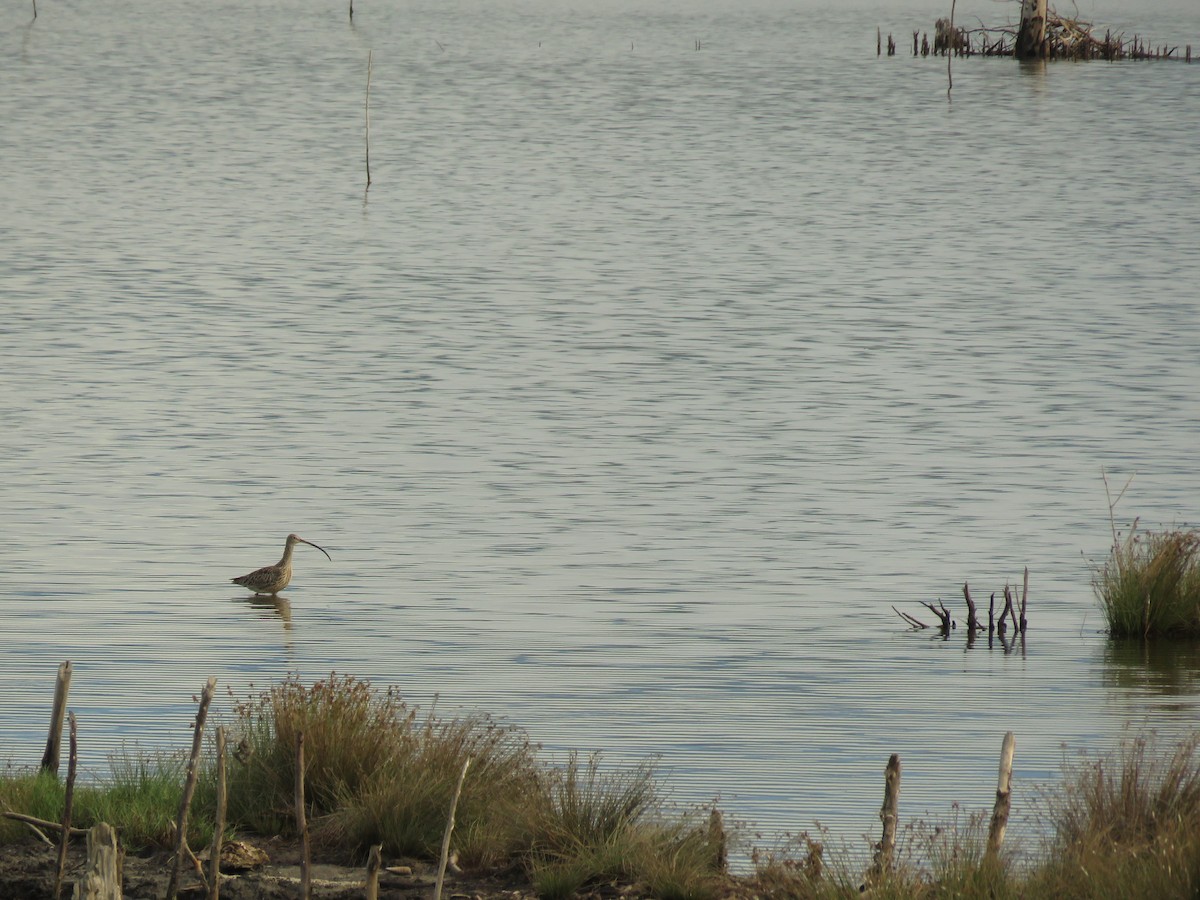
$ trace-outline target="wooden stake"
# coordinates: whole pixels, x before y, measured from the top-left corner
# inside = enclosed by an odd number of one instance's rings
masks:
[[[380,843],[371,847],[369,852],[367,872],[366,900],[378,900],[379,878],[382,862],[381,852],[383,847]]]
[[[87,832],[87,868],[73,889],[73,900],[121,900],[121,859],[115,830],[106,823],[99,823]]]
[[[1006,635],[1007,629],[1007,620],[1012,608],[1012,599],[1009,586],[1006,582],[1004,589],[1004,595],[1005,605],[1002,611],[997,624],[997,633],[1002,638]]]
[[[178,894],[184,854],[192,855],[187,843],[187,822],[190,804],[194,793],[199,770],[199,759],[202,747],[202,737],[208,709],[214,694],[217,681],[216,677],[210,677],[202,693],[194,726],[193,743],[186,773],[185,783],[176,825],[176,846],[169,879],[165,895],[167,900],[175,900]]]
[[[296,770],[295,781],[295,811],[297,830],[301,839],[301,900],[309,900],[311,893],[311,871],[310,857],[311,853],[309,833],[305,807],[304,775],[305,771],[304,752],[304,735],[301,730],[296,737],[295,766]]]
[[[1024,570],[1024,579],[1023,590],[1020,605],[1020,614],[1018,630],[1023,635],[1025,634],[1027,627],[1026,611],[1027,605],[1029,585],[1029,571],[1027,565]]]
[[[990,825],[986,854],[993,855],[999,852],[1004,838],[1011,805],[1011,782],[1013,758],[1015,750],[1015,735],[1010,730],[1004,737],[1000,762],[998,784],[995,803]]]
[[[953,86],[951,67],[951,61],[954,54],[954,48],[952,46],[947,49],[947,71],[948,81],[947,98],[950,99]],[[956,4],[956,0],[952,0],[952,2],[949,25],[949,38],[952,44],[955,42],[956,34],[954,24],[954,17]],[[969,637],[973,638],[974,634],[974,630],[969,627]]]
[[[42,769],[56,775],[59,769],[62,731],[67,699],[71,680],[72,668],[70,661],[64,661],[58,670],[48,738],[41,764]]]
[[[60,897],[65,871],[68,847],[70,838],[73,801],[73,794],[77,764],[77,736],[75,715],[72,711],[69,715],[69,751],[68,770],[65,789],[62,829],[58,851],[54,892],[55,900]]]
[[[882,39],[881,28],[877,25],[877,57],[882,56]]]
[[[883,828],[881,840],[875,858],[874,872],[878,875],[892,870],[898,819],[898,801],[900,789],[901,767],[898,755],[892,753],[885,771],[885,797],[880,813]]]
[[[976,607],[974,602],[970,595],[968,583],[964,582],[963,591],[966,604],[968,608],[968,618],[967,622],[968,636],[969,640],[973,638],[976,630],[980,629],[977,616]]]
[[[449,852],[451,837],[455,822],[456,809],[470,762],[469,756],[464,762],[452,799],[447,823],[443,838],[438,871],[433,900],[441,900],[444,882],[444,878],[449,858]]]
[[[373,57],[373,50],[369,50],[368,55],[368,65],[366,91],[364,110],[365,122],[365,160],[367,188],[371,186],[371,179],[369,159],[369,98],[371,81]]]
[[[225,729],[222,725],[216,729],[216,808],[213,839],[210,851],[208,900],[219,900],[220,888],[220,862],[227,807],[227,802]]]
[[[1021,20],[1017,37],[1014,43],[1014,55],[1019,59],[1035,59],[1043,55],[1043,47],[1046,37],[1047,9],[1047,0],[1021,0]]]

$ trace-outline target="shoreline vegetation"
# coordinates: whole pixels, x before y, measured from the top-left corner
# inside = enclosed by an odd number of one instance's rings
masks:
[[[100,884],[96,869],[120,869],[116,840],[97,826],[115,828],[127,871],[151,866],[159,876],[126,875],[125,897],[245,897],[441,897],[444,877],[450,896],[488,898],[651,897],[673,900],[767,897],[795,898],[888,897],[1194,897],[1200,881],[1200,733],[1166,748],[1145,737],[1129,738],[1117,753],[1068,764],[1061,782],[1021,801],[1035,804],[1044,836],[1018,854],[1002,844],[1011,795],[1012,735],[1005,738],[994,812],[958,813],[950,823],[904,822],[899,809],[900,761],[895,755],[886,766],[881,840],[870,847],[837,847],[819,827],[764,849],[727,830],[718,809],[677,810],[667,804],[654,764],[612,769],[595,756],[548,764],[521,730],[480,714],[445,719],[407,704],[394,689],[379,690],[353,676],[334,675],[306,686],[293,676],[248,700],[233,699],[233,720],[207,736],[201,732],[215,681],[204,688],[191,757],[113,758],[105,781],[74,786],[73,765],[64,784],[49,744],[43,769],[0,773],[0,881],[7,899],[60,896],[74,885]],[[267,875],[267,857],[299,865],[299,876]],[[65,868],[54,859],[65,859],[64,835],[73,836],[75,862]],[[27,862],[19,878],[8,871],[14,851]],[[748,863],[729,872],[730,847]],[[75,897],[120,896],[76,889]],[[328,877],[330,863],[341,867],[342,879]],[[223,863],[221,875],[212,866],[212,849]],[[87,832],[88,860],[80,858]]]
[[[1112,542],[1108,557],[1103,564],[1093,564],[1093,590],[1105,614],[1109,635],[1113,638],[1157,639],[1194,639],[1200,636],[1200,529],[1185,527],[1139,532],[1139,519],[1134,518],[1123,536],[1116,526],[1115,509],[1132,481],[1132,476],[1114,499],[1106,475],[1102,474],[1108,501]]]
[[[1094,24],[1075,16],[1063,16],[1040,0],[1023,0],[1020,23],[997,26],[960,27],[954,23],[954,15],[936,20],[931,41],[929,32],[916,29],[911,32],[913,56],[977,56],[1028,59],[1084,61],[1089,60],[1168,60],[1192,63],[1192,45],[1153,44],[1135,33],[1132,37],[1106,30],[1102,38],[1096,33]],[[892,34],[888,33],[885,44],[882,30],[877,27],[877,56],[897,54],[897,42]]]

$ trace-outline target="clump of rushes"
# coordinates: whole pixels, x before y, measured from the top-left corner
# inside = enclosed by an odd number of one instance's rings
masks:
[[[1177,530],[1138,533],[1136,520],[1123,540],[1115,537],[1109,559],[1093,573],[1093,587],[1106,615],[1110,634],[1115,637],[1200,637],[1200,533],[1195,530]]]
[[[544,773],[539,795],[526,814],[529,833],[526,865],[536,892],[548,900],[571,897],[587,884],[618,879],[643,881],[654,896],[673,898],[703,898],[715,893],[717,848],[711,847],[701,818],[672,821],[663,815],[652,764],[607,773],[601,770],[598,756],[592,755],[585,764],[573,753],[563,766]]]
[[[465,759],[472,761],[457,804],[454,845],[460,865],[469,868],[487,868],[506,863],[518,852],[522,836],[520,822],[535,790],[539,776],[534,748],[520,731],[478,714],[443,722],[431,716],[386,751],[386,763],[356,795],[346,799],[320,828],[324,838],[362,850],[373,843],[382,843],[390,853],[428,858],[437,857],[452,797]]]
[[[403,757],[416,742],[415,712],[392,689],[380,694],[364,681],[334,674],[308,687],[292,676],[257,697],[234,706],[238,722],[230,743],[235,761],[228,770],[230,818],[260,833],[288,833],[294,819],[295,751],[297,733],[304,732],[306,765],[305,784],[311,817],[328,815],[359,794],[398,757]]]
[[[472,760],[457,807],[454,844],[461,867],[476,869],[523,865],[533,880],[546,883],[547,893],[564,896],[576,887],[604,877],[619,877],[659,884],[662,895],[701,896],[704,880],[714,869],[700,829],[665,816],[655,794],[653,767],[645,766],[614,775],[603,774],[595,757],[584,766],[573,755],[562,769],[543,765],[523,731],[478,714],[443,720],[430,713],[421,717],[392,690],[380,692],[354,677],[334,675],[309,687],[292,677],[255,699],[239,705],[235,763],[230,770],[230,818],[260,833],[291,833],[293,816],[295,733],[304,731],[307,765],[305,780],[314,840],[361,857],[372,844],[382,843],[386,854],[436,858],[451,799],[465,759]]]
[[[1195,897],[1200,875],[1200,735],[1196,735],[1163,752],[1145,737],[1130,738],[1113,756],[1079,763],[1045,804],[1055,837],[1044,862],[1032,875],[1026,887],[1026,896],[1074,898],[1093,897]]]

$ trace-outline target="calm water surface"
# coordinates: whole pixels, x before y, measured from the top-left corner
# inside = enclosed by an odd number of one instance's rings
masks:
[[[947,103],[943,61],[874,58],[874,32],[929,27],[941,7],[616,3],[599,12],[547,2],[358,5],[356,18],[292,1],[168,3],[43,4],[33,24],[19,5],[4,12],[0,65],[0,502],[0,758],[21,764],[39,759],[57,663],[71,658],[84,766],[97,771],[126,739],[154,749],[187,746],[194,695],[211,674],[240,697],[294,672],[309,680],[338,670],[399,687],[413,703],[494,713],[525,729],[551,753],[599,750],[614,764],[658,754],[680,804],[719,803],[767,837],[824,823],[849,842],[876,830],[883,766],[892,751],[905,761],[903,810],[911,815],[990,805],[1002,733],[1017,733],[1015,834],[1030,824],[1033,784],[1056,779],[1064,753],[1110,748],[1130,726],[1178,736],[1197,721],[1197,654],[1116,649],[1105,640],[1088,580],[1111,540],[1101,467],[1118,487],[1137,472],[1117,514],[1155,527],[1195,520],[1200,438],[1200,153],[1200,65],[955,63],[954,102]],[[1031,568],[1030,636],[1015,652],[906,632],[891,609],[941,597],[958,606],[964,579],[984,598]],[[289,530],[327,547],[333,562],[302,545],[286,602],[251,602],[227,580],[276,559]],[[1200,13],[1164,2],[1121,28],[1200,48]],[[364,193],[363,104],[368,49],[373,50],[370,189]]]

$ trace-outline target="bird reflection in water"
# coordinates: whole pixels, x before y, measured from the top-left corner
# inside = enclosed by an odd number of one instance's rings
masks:
[[[290,631],[292,627],[292,611],[290,602],[287,598],[276,595],[256,595],[243,600],[253,608],[262,611],[271,611],[279,618],[282,623],[284,631]],[[264,614],[261,618],[269,618]]]

